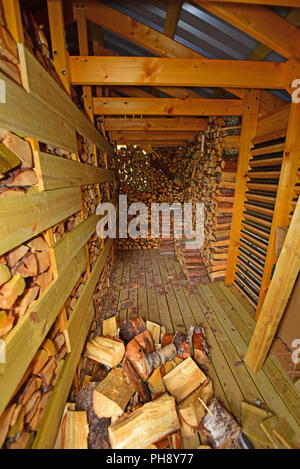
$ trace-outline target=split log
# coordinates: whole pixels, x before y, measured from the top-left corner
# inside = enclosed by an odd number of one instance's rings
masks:
[[[146,325],[147,330],[151,333],[152,336],[155,344],[159,344],[160,342],[160,332],[161,328],[160,325],[157,324],[147,320]]]
[[[206,410],[203,404],[207,405],[207,404],[214,394],[212,382],[209,380],[207,380],[198,388],[179,404],[178,410],[180,415],[186,424],[193,428],[197,429],[205,415]]]
[[[9,173],[9,177],[7,179],[3,180],[2,179],[2,183],[8,186],[19,186],[21,187],[32,186],[38,183],[38,179],[34,170],[30,169],[25,169],[23,170],[13,170],[15,171]]]
[[[128,378],[131,384],[134,388],[141,398],[143,402],[147,402],[151,400],[151,395],[147,382],[143,382],[141,378],[139,376],[135,369],[127,358],[125,358],[122,363],[122,367]]]
[[[120,328],[119,335],[120,339],[126,344],[130,342],[132,338],[146,330],[146,326],[142,318],[138,317],[139,318],[129,320],[125,320],[120,324]]]
[[[220,404],[215,397],[208,406],[209,412],[207,412],[202,422],[204,432],[208,440],[208,442],[213,448],[218,449],[224,448],[228,445],[239,436],[241,429],[239,425],[229,412],[229,411]]]
[[[16,404],[12,404],[4,411],[0,417],[0,448],[1,448],[7,436],[8,430],[11,424],[11,422],[16,406]]]
[[[135,336],[135,338],[134,338],[142,348],[145,353],[148,353],[155,352],[155,346],[151,333],[147,330],[146,330],[141,333]]]
[[[35,255],[37,259],[38,272],[39,274],[44,272],[49,268],[51,264],[50,255],[48,251],[44,251],[42,252],[36,252]]]
[[[103,326],[102,332],[104,337],[105,336],[116,337],[118,334],[117,320],[116,316],[113,316],[103,321]]]
[[[2,143],[9,149],[21,160],[22,164],[21,163],[22,168],[32,168],[33,164],[33,155],[30,143],[27,141],[8,131],[1,130],[0,132],[2,140]]]
[[[38,273],[38,267],[37,258],[35,254],[33,253],[27,253],[11,270],[13,274],[18,274],[25,278],[29,277],[33,277],[37,275]]]
[[[180,425],[177,414],[174,398],[165,393],[159,398],[146,404],[132,413],[129,417],[118,423],[111,425],[108,430],[112,449],[143,449],[151,444],[167,435],[175,432],[180,429]]]
[[[11,276],[10,270],[9,269],[7,265],[0,263],[0,287],[9,280],[10,280]]]
[[[23,317],[27,310],[33,302],[38,296],[40,290],[38,285],[31,285],[19,299],[17,300],[16,305],[14,309],[14,314],[18,317],[18,321],[19,320]]]
[[[88,449],[88,436],[89,428],[87,420],[87,415],[85,411],[67,411],[65,417],[65,438],[63,444],[63,449]]]
[[[173,344],[175,345],[178,357],[180,357],[184,359],[188,358],[190,355],[190,348],[186,340],[187,340],[187,336],[179,332],[177,332],[174,337]]]
[[[138,342],[134,338],[126,345],[126,356],[132,364],[135,369],[143,381],[144,381],[149,377],[153,370],[166,362],[172,360],[176,355],[176,349],[174,345],[170,344],[162,349],[151,353],[146,354],[143,349]]]
[[[35,284],[37,284],[40,288],[40,295],[42,295],[51,283],[53,279],[53,275],[52,272],[45,272],[41,274],[36,276],[34,280]]]
[[[121,368],[112,369],[107,376],[93,391],[93,405],[96,415],[100,418],[105,418],[118,417],[123,414],[128,403],[134,392],[134,388],[130,383],[123,369]]]
[[[88,357],[111,368],[113,368],[119,364],[122,360],[125,352],[125,347],[122,341],[116,339],[101,337],[94,337],[94,340],[88,343],[87,346]]]
[[[49,249],[48,245],[42,236],[38,236],[35,238],[26,243],[30,248],[32,252],[39,252],[48,251]]]
[[[162,366],[153,371],[153,372],[147,381],[149,388],[153,396],[157,395],[158,394],[166,392],[166,388],[163,381],[162,376],[165,374]]]
[[[4,145],[0,142],[0,171],[1,173],[5,173],[14,169],[18,167],[21,163],[18,157]]]
[[[25,286],[25,279],[18,274],[16,274],[7,282],[0,288],[0,308],[5,309],[11,309],[14,304],[19,296],[24,292]]]
[[[208,346],[206,340],[206,335],[204,327],[196,325],[194,329],[193,338],[193,356],[196,362],[201,366],[203,366],[208,367],[210,363],[210,354]]]
[[[12,267],[16,265],[18,261],[20,261],[25,255],[29,250],[29,248],[28,247],[24,245],[20,245],[9,252],[6,256],[7,262],[10,267]]]
[[[177,403],[179,403],[183,400],[197,388],[207,379],[205,375],[193,360],[191,357],[189,357],[177,366],[163,378],[164,383],[169,393],[175,397]]]

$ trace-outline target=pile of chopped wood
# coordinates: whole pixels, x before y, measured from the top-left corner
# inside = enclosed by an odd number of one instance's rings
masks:
[[[189,247],[189,241],[184,239],[175,239],[175,251],[178,259],[183,271],[191,284],[198,284],[196,283],[204,284],[209,283],[209,278],[207,273],[207,269],[203,261],[203,258],[201,252],[197,247],[193,248]],[[190,242],[195,243],[194,239]]]
[[[62,369],[67,352],[68,351],[65,336],[63,332],[64,326],[62,315],[59,315],[56,321],[48,333],[29,366],[18,386],[10,402],[3,413],[0,417],[0,448],[13,449],[25,449],[31,447],[57,380]]]
[[[174,449],[211,448],[240,448],[241,427],[229,412],[215,396],[212,382],[207,371],[210,364],[210,356],[203,326],[192,326],[186,336],[181,333],[167,334],[164,327],[149,321],[145,322],[140,318],[122,321],[118,327],[116,316],[103,321],[103,335],[94,337],[87,345],[88,358],[100,367],[100,379],[85,384],[76,397],[76,405],[67,404],[56,443],[56,448],[74,448],[157,449],[170,448]]]
[[[53,279],[53,275],[51,269],[51,263],[49,251],[49,247],[43,236],[40,235],[13,249],[0,257],[0,337],[5,336],[22,318],[35,301],[42,295]]]

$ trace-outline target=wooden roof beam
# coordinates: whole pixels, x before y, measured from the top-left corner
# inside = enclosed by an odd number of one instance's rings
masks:
[[[115,85],[154,86],[181,86],[251,88],[284,89],[288,87],[287,73],[290,63],[256,62],[251,61],[229,60],[197,59],[188,58],[182,59],[174,58],[122,57],[99,57],[93,56],[89,57],[73,56],[70,59],[71,80],[74,85],[100,85],[111,86]]]
[[[157,131],[167,131],[171,130],[176,131],[195,131],[206,130],[209,121],[205,118],[198,118],[180,117],[166,118],[162,117],[158,118],[151,117],[137,118],[130,118],[117,117],[113,118],[104,118],[104,126],[107,131]]]
[[[100,115],[120,115],[137,116],[147,115],[156,116],[160,115],[179,116],[205,116],[228,115],[242,115],[242,100],[220,100],[202,99],[204,100],[192,99],[162,98],[94,98],[94,113]]]
[[[231,24],[284,57],[288,58],[300,56],[300,31],[294,26],[265,6],[255,5],[218,3],[199,0],[194,0],[196,4]]]
[[[95,0],[87,0],[85,3],[87,17],[99,25],[109,28],[113,32],[122,36],[129,40],[162,57],[206,58],[200,54],[172,39],[137,21],[130,17]],[[281,106],[278,103],[278,98],[271,96],[271,107],[270,104],[270,97],[265,103],[265,99],[268,93],[263,91],[261,97],[261,103],[262,109],[266,112],[273,112]],[[227,91],[241,98],[244,96],[244,90],[241,90],[228,88]],[[286,103],[281,101],[283,106]]]
[[[171,141],[178,140],[182,141],[187,140],[194,140],[195,131],[141,131],[111,131],[109,133],[111,140],[115,140],[120,142],[129,141],[152,141],[150,142],[159,141]]]

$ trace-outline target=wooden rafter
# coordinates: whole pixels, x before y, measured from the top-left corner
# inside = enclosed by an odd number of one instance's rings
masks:
[[[195,0],[195,3],[231,24],[268,47],[282,56],[287,58],[300,56],[300,32],[296,27],[292,25],[268,8],[263,6],[255,5],[234,4],[216,3],[199,0]]]
[[[84,5],[78,4],[74,7],[74,15],[76,19],[77,23],[77,27],[79,47],[79,51],[80,55],[85,55],[83,56],[89,55],[88,33],[87,28],[87,23],[85,13]],[[92,92],[91,86],[83,86],[83,97],[84,107],[87,114],[92,122],[94,121],[93,105]]]
[[[167,115],[188,116],[233,115],[241,115],[242,109],[241,100],[218,100],[204,99],[200,100],[196,99],[159,98],[94,98],[94,113],[102,115]]]
[[[192,59],[133,57],[89,57],[71,56],[70,61],[71,80],[74,85],[123,85],[174,86],[197,86],[251,88],[281,89],[288,86],[286,74],[290,63],[257,62],[233,60]]]
[[[200,54],[172,39],[139,22],[128,16],[97,1],[91,0],[86,1],[86,14],[89,19],[102,26],[107,27],[112,31],[141,46],[149,50],[162,57],[199,58],[206,58]],[[274,112],[279,106],[278,99],[274,98],[274,104],[270,105],[271,96],[265,106],[265,96],[270,94],[266,92],[262,92],[262,98],[261,103],[262,109],[266,112]],[[226,88],[227,91],[241,98],[244,94],[244,90]],[[284,105],[283,100],[281,105]]]
[[[62,0],[47,0],[48,12],[50,31],[52,49],[54,65],[58,75],[60,78],[69,95],[71,92],[68,65],[68,53],[66,47],[65,37],[64,22]]]
[[[177,131],[184,131],[189,130],[196,131],[205,130],[208,122],[206,118],[191,118],[185,117],[163,118],[120,118],[105,118],[104,123],[105,129],[108,131],[114,131],[118,130],[123,131],[128,131],[130,130],[135,131],[139,130],[140,131],[166,131],[170,130]]]
[[[166,16],[164,26],[164,31],[163,29],[164,34],[171,38],[173,38],[174,37],[178,22],[180,15],[183,2],[183,0],[168,0],[168,3]]]
[[[228,262],[225,280],[227,284],[233,284],[238,254],[238,250],[243,218],[243,209],[245,198],[247,178],[245,175],[247,174],[249,168],[250,150],[252,146],[252,140],[255,136],[258,116],[259,104],[259,91],[255,90],[252,90],[247,92],[243,105],[242,130],[240,141],[240,147],[236,179],[236,191],[234,200],[233,215],[230,237],[228,258]]]
[[[294,214],[281,252],[267,294],[246,355],[245,361],[253,372],[258,372],[262,367],[275,335],[278,326],[283,314],[296,279],[299,272],[300,264],[300,199],[299,197]]]
[[[299,159],[300,151],[299,133],[300,123],[300,109],[298,104],[292,104],[291,107],[285,146],[280,175],[274,212],[269,240],[260,292],[256,314],[257,319],[261,312],[268,288],[270,284],[272,270],[276,259],[275,248],[277,227],[281,226],[286,227],[289,225],[289,214],[292,209],[292,200],[294,196],[294,188],[297,181],[297,172],[300,163]]]
[[[4,12],[6,23],[9,30],[14,39],[18,43],[24,43],[24,36],[22,22],[19,0],[2,0],[2,4]]]
[[[194,140],[195,131],[142,131],[113,131],[109,132],[111,140],[115,140],[120,142],[133,141],[167,141],[176,139],[177,140]]]

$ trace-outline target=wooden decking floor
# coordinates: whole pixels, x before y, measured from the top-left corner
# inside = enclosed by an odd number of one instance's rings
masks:
[[[300,442],[300,396],[274,356],[270,355],[267,359],[263,368],[259,373],[253,374],[243,361],[255,324],[253,317],[253,309],[234,286],[229,287],[220,282],[190,287],[175,256],[171,254],[162,254],[157,250],[147,251],[126,251],[117,255],[116,262],[112,276],[109,299],[104,309],[105,317],[118,314],[120,319],[132,318],[138,315],[165,326],[168,332],[178,331],[186,332],[192,324],[202,324],[205,328],[212,359],[209,374],[213,381],[216,395],[236,417],[240,419],[240,407],[242,400],[257,405],[262,402],[273,414],[285,418],[296,433],[296,440]]]

